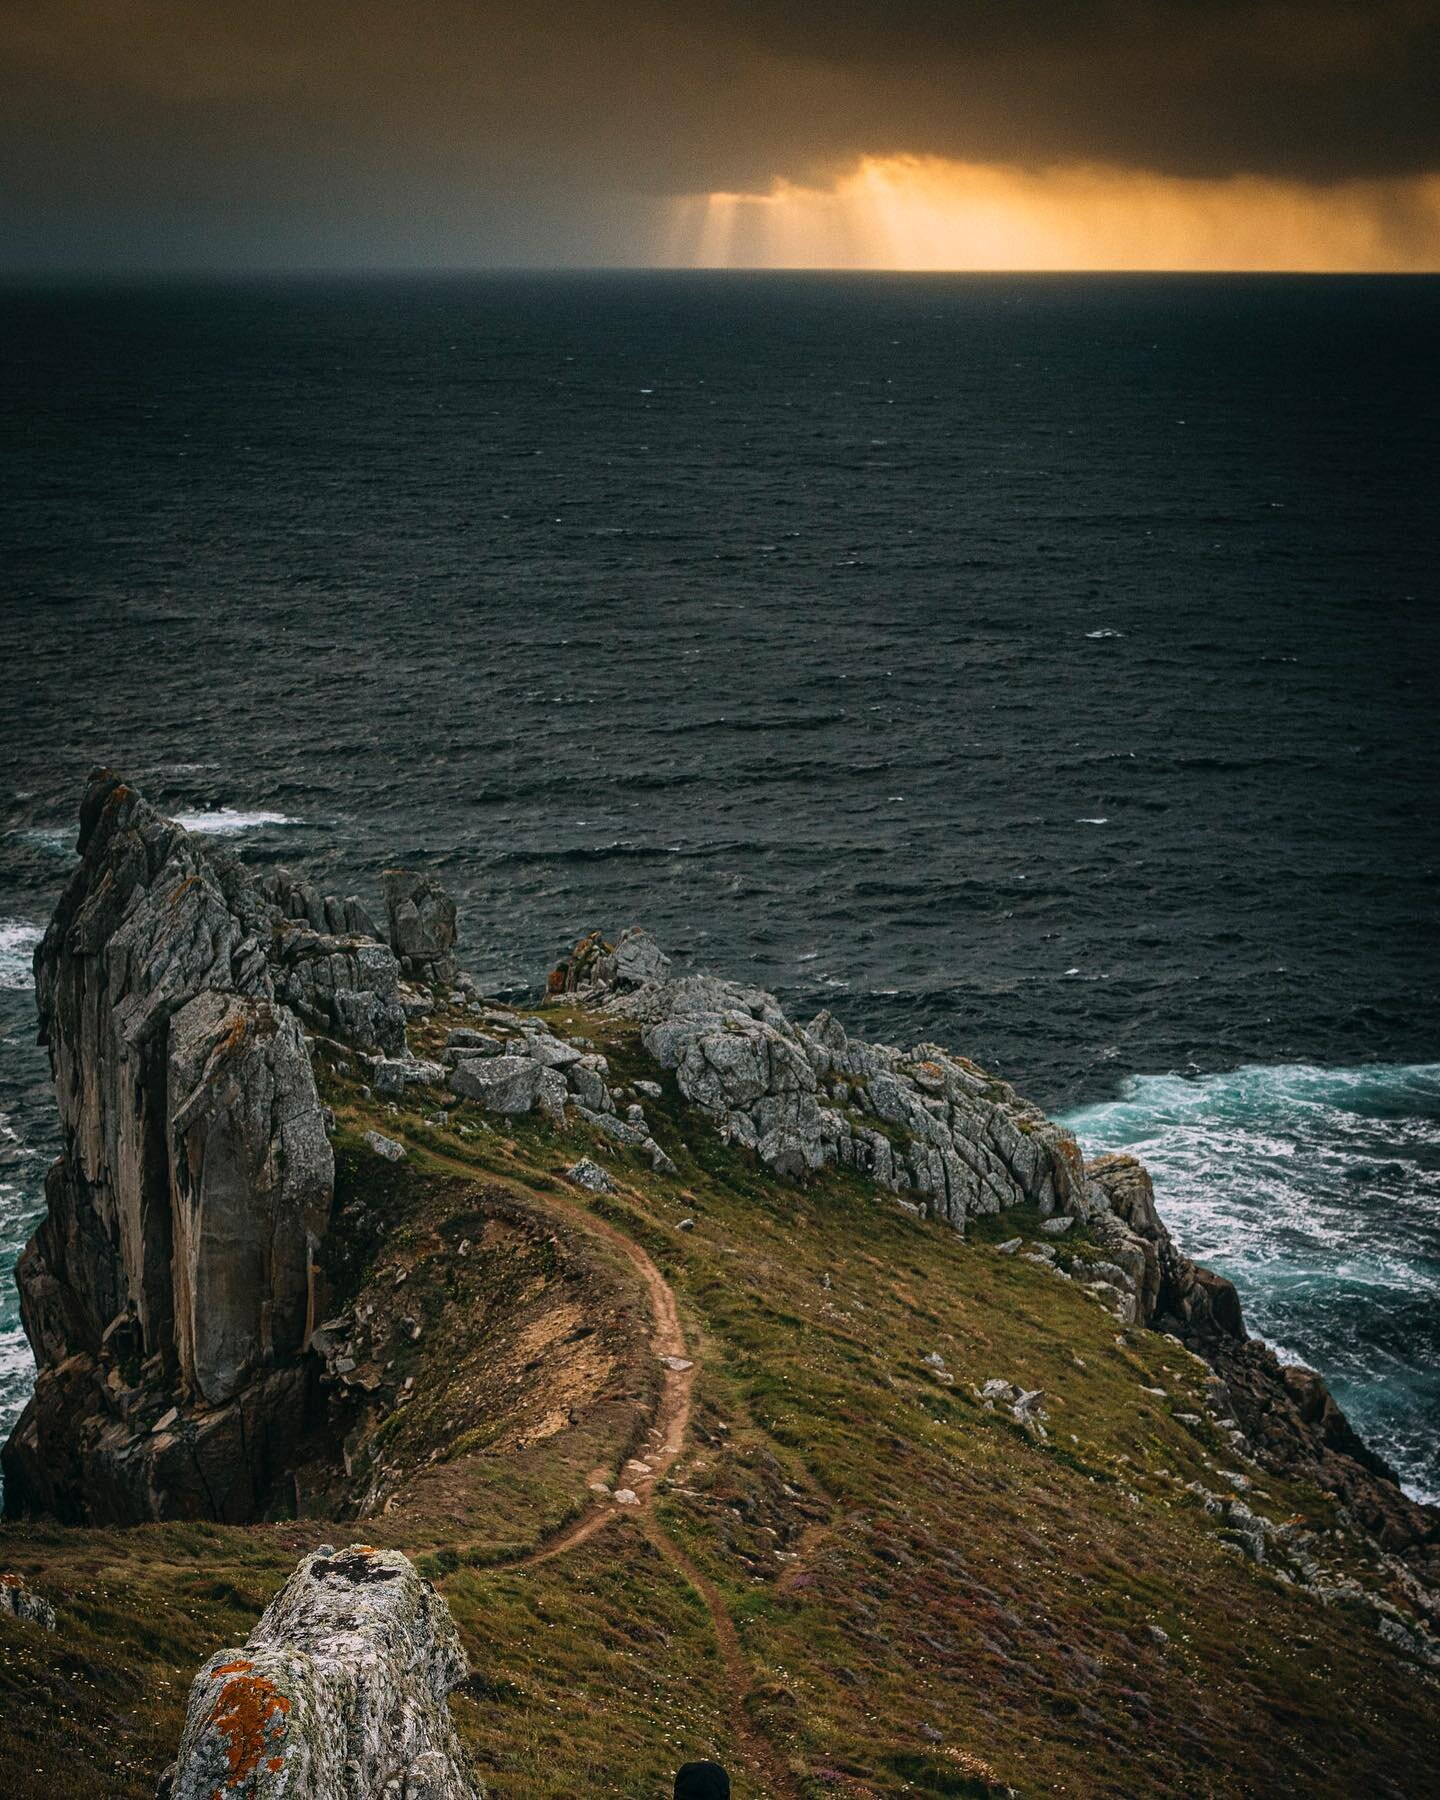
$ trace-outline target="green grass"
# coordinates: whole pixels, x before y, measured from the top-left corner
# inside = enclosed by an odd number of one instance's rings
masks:
[[[475,1672],[454,1706],[461,1733],[496,1800],[579,1795],[662,1796],[679,1760],[713,1754],[736,1766],[739,1794],[770,1792],[752,1746],[766,1743],[795,1795],[1043,1795],[1339,1796],[1437,1792],[1415,1752],[1440,1726],[1438,1691],[1369,1630],[1238,1557],[1185,1487],[1234,1464],[1207,1428],[1190,1431],[1173,1414],[1200,1411],[1205,1369],[1170,1339],[1124,1328],[1075,1285],[992,1248],[1039,1225],[1025,1210],[974,1223],[966,1242],[834,1172],[802,1188],[775,1181],[683,1105],[669,1076],[646,1115],[680,1173],[656,1177],[644,1157],[537,1119],[486,1122],[467,1105],[433,1128],[434,1096],[390,1114],[341,1077],[326,1077],[338,1114],[343,1242],[332,1233],[326,1271],[337,1306],[373,1305],[380,1332],[401,1309],[424,1322],[418,1345],[384,1344],[423,1392],[379,1427],[380,1453],[400,1471],[392,1510],[364,1523],[365,1538],[406,1548],[446,1592]],[[211,1650],[240,1640],[304,1547],[361,1534],[357,1527],[307,1521],[239,1530],[189,1523],[100,1532],[35,1525],[0,1527],[0,1566],[18,1569],[58,1605],[57,1636],[0,1618],[0,1789],[16,1799],[147,1795],[176,1742],[188,1678]],[[690,1438],[656,1506],[655,1523],[719,1595],[738,1639],[743,1681],[732,1689],[708,1606],[639,1520],[622,1517],[569,1556],[524,1569],[518,1558],[589,1505],[588,1474],[618,1469],[637,1443],[658,1383],[638,1283],[608,1247],[542,1210],[561,1191],[641,1242],[675,1288],[698,1373]],[[630,1027],[564,1005],[545,1017],[602,1043],[617,1081],[657,1077]],[[1048,1438],[1038,1443],[974,1392],[991,1375],[1045,1390]],[[1327,1497],[1265,1476],[1246,1499],[1271,1517],[1335,1526]],[[566,1321],[584,1315],[596,1359],[564,1424],[537,1434],[559,1384],[576,1381]],[[588,1201],[557,1178],[584,1151],[611,1168],[622,1190]],[[412,1143],[410,1162],[392,1168],[359,1145],[370,1124]],[[1362,1568],[1365,1548],[1342,1533],[1327,1540],[1336,1567]],[[1061,1242],[1062,1261],[1087,1256],[1083,1232]]]

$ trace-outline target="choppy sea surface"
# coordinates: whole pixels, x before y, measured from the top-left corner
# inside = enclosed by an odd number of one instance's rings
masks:
[[[1440,962],[1437,958],[1440,625],[1436,614],[1437,282],[1428,280],[735,276],[696,274],[0,291],[0,1280],[0,1430],[32,1380],[7,1270],[39,1210],[55,1120],[34,1026],[28,958],[71,860],[76,800],[92,763],[120,767],[159,803],[264,864],[297,864],[334,889],[374,894],[378,869],[399,860],[430,867],[461,899],[467,965],[497,990],[530,985],[582,929],[645,921],[683,958],[767,983],[801,1014],[825,1005],[870,1035],[947,1040],[1069,1117],[1087,1146],[1139,1148],[1184,1247],[1236,1278],[1252,1325],[1331,1376],[1348,1410],[1418,1493],[1440,1494]]]

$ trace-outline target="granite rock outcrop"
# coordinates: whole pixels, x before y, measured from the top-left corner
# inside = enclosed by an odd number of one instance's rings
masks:
[[[962,1230],[967,1218],[1033,1203],[1045,1214],[1070,1209],[1084,1189],[1083,1160],[1074,1139],[1003,1082],[932,1043],[905,1050],[855,1039],[826,1011],[802,1027],[789,1020],[775,996],[762,989],[710,976],[670,977],[670,962],[644,931],[631,927],[611,947],[586,939],[551,981],[552,991],[578,992],[611,1012],[641,1022],[643,1044],[663,1069],[673,1071],[681,1094],[713,1119],[725,1139],[743,1145],[778,1174],[798,1177],[831,1164],[859,1171],[884,1190],[912,1197],[931,1213]]]
[[[408,974],[430,981],[451,981],[458,971],[453,954],[457,939],[457,912],[453,899],[433,878],[414,871],[396,868],[384,871],[382,878],[390,946]]]
[[[161,1779],[157,1800],[211,1800],[231,1794],[271,1800],[485,1800],[468,1769],[449,1711],[448,1696],[467,1678],[467,1663],[445,1602],[402,1554],[355,1544],[338,1553],[326,1547],[306,1557],[268,1607],[243,1647],[214,1654],[192,1684],[177,1761]]]
[[[7,1510],[104,1522],[195,1515],[242,1521],[286,1506],[290,1470],[310,1422],[314,1372],[304,1350],[318,1313],[315,1254],[330,1222],[334,1166],[307,1043],[306,1028],[377,1056],[406,1050],[399,964],[390,949],[363,932],[370,920],[359,900],[326,897],[283,871],[258,880],[231,854],[162,816],[125,782],[105,770],[93,777],[82,804],[77,865],[36,955],[37,1009],[55,1080],[63,1150],[47,1177],[47,1213],[16,1267],[23,1323],[40,1365],[35,1394],[3,1451]]]

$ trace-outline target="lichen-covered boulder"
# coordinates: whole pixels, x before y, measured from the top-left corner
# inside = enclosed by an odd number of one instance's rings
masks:
[[[563,1076],[529,1057],[512,1055],[464,1059],[450,1073],[448,1085],[454,1093],[477,1102],[488,1110],[510,1114],[527,1113],[540,1103],[548,1112],[558,1105],[562,1114],[567,1088]]]
[[[448,1696],[468,1675],[466,1660],[445,1602],[402,1553],[356,1545],[338,1553],[325,1548],[306,1557],[267,1609],[242,1649],[223,1650],[210,1659],[192,1685],[178,1757],[157,1790],[162,1800],[468,1800],[485,1800],[471,1776],[449,1712]]]

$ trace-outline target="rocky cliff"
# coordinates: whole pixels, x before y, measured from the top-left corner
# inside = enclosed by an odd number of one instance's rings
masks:
[[[41,1366],[35,1395],[3,1452],[7,1512],[50,1511],[64,1518],[129,1520],[189,1514],[239,1521],[288,1504],[287,1481],[313,1417],[313,1372],[303,1352],[319,1315],[316,1254],[329,1224],[335,1170],[304,1033],[317,1030],[378,1054],[405,1046],[399,967],[392,949],[369,936],[359,902],[325,899],[282,874],[257,883],[237,861],[159,815],[131,787],[105,771],[93,778],[82,805],[78,863],[35,959],[41,1034],[50,1051],[64,1150],[47,1177],[48,1213],[17,1267],[23,1323]]]
[[[827,1013],[801,1024],[768,992],[713,976],[680,974],[644,930],[581,940],[533,1007],[488,1002],[456,967],[454,907],[427,878],[387,871],[383,942],[366,907],[283,872],[258,877],[103,774],[86,793],[78,865],[36,959],[41,1023],[54,1068],[65,1150],[48,1177],[49,1211],[19,1267],[24,1323],[41,1363],[35,1396],[4,1453],[17,1653],[34,1657],[21,1750],[0,1730],[0,1777],[21,1766],[54,1708],[41,1617],[103,1677],[149,1722],[145,1793],[176,1746],[175,1716],[136,1683],[151,1605],[170,1608],[150,1673],[201,1662],[167,1792],[471,1800],[447,1699],[465,1674],[449,1613],[399,1548],[448,1589],[472,1656],[519,1666],[557,1728],[541,1741],[496,1670],[467,1685],[456,1716],[517,1794],[534,1766],[575,1792],[618,1758],[630,1773],[604,1791],[651,1792],[686,1691],[651,1689],[662,1671],[717,1693],[729,1724],[698,1745],[736,1756],[757,1793],[823,1792],[853,1769],[861,1791],[1009,1792],[1042,1756],[1047,1787],[1100,1792],[1288,1793],[1293,1758],[1322,1739],[1341,1794],[1374,1771],[1371,1743],[1426,1713],[1439,1616],[1436,1513],[1408,1501],[1311,1371],[1286,1368],[1246,1333],[1236,1289],[1177,1249],[1134,1158],[1094,1159],[1008,1085],[940,1046],[867,1044]],[[272,1520],[257,1530],[155,1524],[147,1533],[66,1532],[12,1522],[42,1512],[75,1523]],[[365,1517],[371,1545],[294,1557],[321,1532],[303,1515]],[[1143,1724],[1149,1772],[1102,1782],[1095,1759]],[[932,1693],[1009,1748],[945,1763],[953,1721]],[[83,1544],[86,1571],[135,1555],[133,1594],[77,1574],[67,1540]],[[574,1668],[619,1645],[590,1705]],[[1370,1672],[1404,1707],[1379,1725]],[[645,1738],[621,1745],[610,1725],[631,1710]]]
[[[386,944],[359,898],[327,896],[284,871],[256,879],[238,860],[162,817],[123,781],[105,771],[92,780],[81,810],[80,860],[35,959],[42,1036],[50,1048],[65,1148],[47,1180],[48,1213],[18,1266],[23,1320],[41,1367],[36,1394],[4,1452],[8,1510],[127,1520],[187,1513],[236,1520],[294,1508],[293,1471],[323,1418],[310,1339],[325,1310],[316,1257],[329,1225],[335,1173],[310,1050],[321,1039],[392,1100],[414,1086],[512,1118],[533,1111],[646,1154],[657,1171],[675,1172],[644,1114],[646,1082],[622,1108],[604,1054],[559,1036],[543,1016],[474,1003],[484,1028],[452,1028],[436,1061],[409,1053],[406,1015],[424,1017],[457,980],[455,906],[432,880],[401,869],[385,873]],[[1304,1470],[1351,1505],[1390,1548],[1430,1542],[1431,1523],[1350,1429],[1317,1375],[1284,1367],[1246,1335],[1234,1286],[1180,1255],[1159,1217],[1146,1171],[1126,1156],[1085,1163],[1075,1140],[1002,1081],[933,1042],[905,1049],[853,1039],[829,1012],[799,1026],[769,992],[710,975],[679,976],[647,932],[631,927],[612,944],[591,934],[550,977],[548,993],[638,1026],[644,1050],[701,1118],[781,1179],[803,1181],[829,1166],[854,1172],[906,1208],[954,1227],[1019,1206],[1087,1225],[1109,1252],[1088,1283],[1126,1321],[1170,1331],[1206,1356],[1227,1388],[1222,1414],[1279,1467]]]

